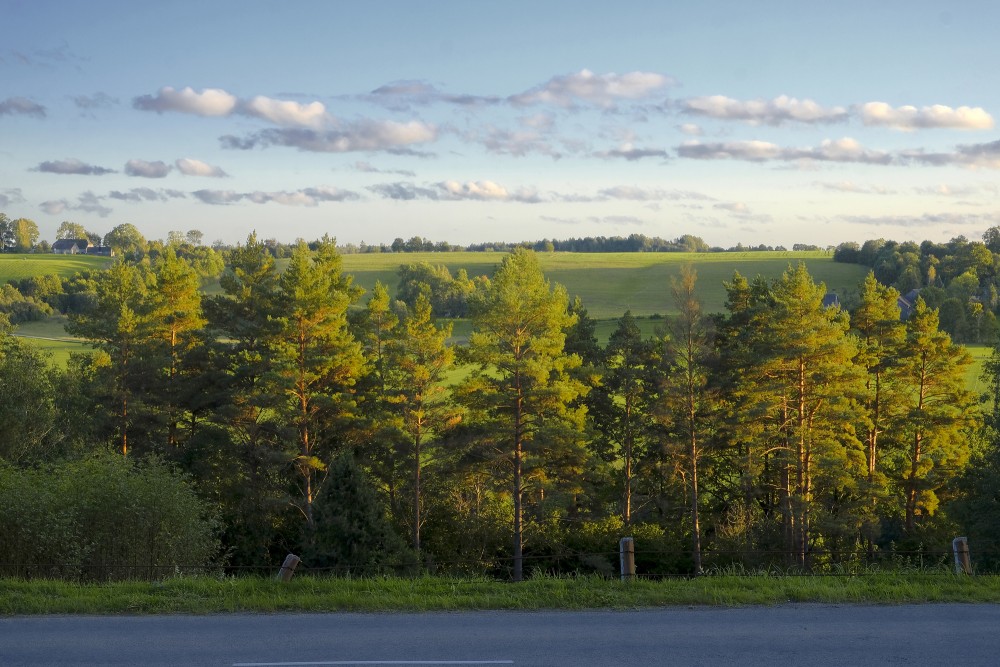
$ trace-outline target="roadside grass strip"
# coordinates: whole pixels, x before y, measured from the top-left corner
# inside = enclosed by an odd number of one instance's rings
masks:
[[[947,602],[1000,603],[1000,575],[959,576],[946,572],[921,573],[906,572],[850,575],[806,576],[739,576],[727,575],[624,582],[592,576],[566,577],[535,577],[518,584],[482,578],[337,578],[302,576],[286,584],[264,577],[178,577],[159,582],[124,582],[101,584],[80,584],[43,580],[0,580],[0,615],[64,614],[134,614],[284,612],[390,611],[631,609],[670,606],[735,606],[798,603],[890,604]]]

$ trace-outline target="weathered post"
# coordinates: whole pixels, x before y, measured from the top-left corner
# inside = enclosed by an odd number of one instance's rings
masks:
[[[620,541],[620,559],[621,581],[631,581],[635,576],[634,541],[632,537],[623,537]]]
[[[955,564],[956,574],[972,574],[972,570],[967,537],[956,537],[952,542]]]
[[[288,554],[285,559],[276,577],[278,581],[286,582],[290,581],[296,568],[300,561],[299,557],[293,554]]]

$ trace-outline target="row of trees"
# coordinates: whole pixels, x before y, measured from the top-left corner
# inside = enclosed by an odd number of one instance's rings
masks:
[[[969,500],[960,479],[978,434],[975,397],[963,387],[969,356],[938,328],[938,313],[921,302],[902,323],[895,290],[868,276],[853,314],[822,306],[825,289],[799,264],[774,281],[733,276],[725,313],[709,316],[701,311],[693,268],[663,290],[678,315],[650,339],[627,312],[603,347],[582,304],[546,281],[532,252],[521,248],[506,256],[494,275],[462,288],[472,331],[465,346],[450,346],[451,327],[436,324],[433,303],[455,279],[423,283],[406,267],[399,301],[379,284],[363,302],[330,238],[296,248],[285,271],[280,273],[268,248],[253,236],[230,253],[219,296],[203,296],[192,265],[169,248],[152,263],[119,262],[93,279],[92,307],[71,317],[69,330],[95,343],[98,355],[73,358],[65,374],[38,373],[31,421],[3,439],[3,457],[22,466],[111,443],[124,456],[168,458],[192,477],[202,499],[219,509],[225,555],[232,566],[276,563],[289,549],[307,555],[307,563],[359,568],[406,565],[507,573],[519,580],[530,567],[611,570],[614,539],[629,530],[652,548],[646,568],[684,573],[735,561],[822,567],[938,539],[953,526],[943,506]],[[22,377],[28,360],[7,354],[6,378]],[[11,409],[22,399],[10,395],[3,404]]]
[[[894,286],[902,295],[920,294],[927,304],[939,310],[942,328],[958,342],[991,343],[1000,331],[997,316],[1000,312],[1000,227],[994,227],[984,232],[983,241],[970,241],[961,235],[944,244],[925,241],[920,244],[912,242],[899,243],[882,239],[868,240],[863,244],[841,243],[834,252],[834,261],[855,263],[870,267],[881,284]]]

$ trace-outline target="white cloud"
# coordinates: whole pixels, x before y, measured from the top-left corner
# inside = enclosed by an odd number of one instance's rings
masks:
[[[364,173],[376,173],[393,174],[411,177],[415,176],[414,172],[410,170],[394,169],[381,169],[365,161],[356,161],[353,166],[356,171]]]
[[[98,92],[91,96],[83,95],[73,97],[74,104],[80,109],[89,110],[104,108],[109,108],[119,103],[118,100],[102,92]]]
[[[1000,169],[1000,140],[991,142],[975,144],[959,145],[953,153],[926,153],[922,151],[907,151],[902,154],[902,158],[933,166],[946,166],[951,165],[975,169],[979,168],[992,169]]]
[[[183,198],[187,197],[184,193],[176,190],[168,189],[160,189],[156,190],[149,188],[141,187],[143,188],[133,188],[127,192],[117,191],[112,191],[108,193],[107,198],[133,203],[152,201],[164,202],[170,199]]]
[[[838,192],[862,194],[874,194],[881,195],[894,194],[894,191],[883,186],[858,184],[851,181],[840,181],[838,182],[816,182],[815,185],[824,189]]]
[[[338,129],[327,131],[318,131],[300,128],[273,128],[260,131],[243,138],[230,136],[221,137],[222,147],[246,150],[256,147],[279,146],[293,147],[303,151],[336,153],[360,151],[382,151],[397,152],[411,145],[433,141],[437,136],[437,127],[418,121],[406,122],[363,120],[354,123],[344,124]]]
[[[645,158],[653,157],[660,158],[668,158],[668,153],[661,149],[644,149],[636,148],[632,143],[623,143],[619,148],[595,153],[595,156],[606,159],[619,158],[629,161],[636,161]]]
[[[853,216],[841,216],[842,221],[865,226],[892,226],[908,228],[913,227],[938,227],[950,225],[957,226],[976,225],[986,227],[996,225],[996,219],[994,215],[984,214],[960,214],[959,213],[927,213],[915,215]]]
[[[25,201],[21,188],[7,188],[0,190],[0,206],[5,207],[15,204],[19,204]]]
[[[134,159],[126,163],[124,171],[126,175],[138,177],[151,178],[162,178],[168,175],[172,167],[161,161],[150,162]]]
[[[175,161],[175,165],[182,174],[190,176],[209,177],[219,178],[228,176],[228,174],[219,167],[211,165],[199,160],[190,158],[182,158]]]
[[[195,197],[204,203],[212,205],[228,205],[238,202],[243,199],[246,195],[230,190],[225,191],[221,190],[210,190],[204,189],[190,193]]]
[[[883,126],[906,131],[931,128],[943,128],[973,130],[990,129],[994,127],[994,120],[990,114],[980,107],[961,106],[956,109],[943,105],[935,105],[922,107],[906,106],[895,108],[884,102],[869,102],[860,106],[860,114],[864,124],[872,126]]]
[[[509,198],[509,194],[505,188],[491,181],[487,181],[469,182],[462,184],[456,181],[447,181],[439,185],[449,194],[458,199],[504,200]]]
[[[752,124],[760,124],[776,126],[789,122],[796,122],[810,124],[843,122],[847,120],[848,112],[844,107],[825,108],[810,99],[800,100],[783,95],[771,100],[738,100],[719,95],[685,99],[680,102],[680,109],[684,113],[721,119],[746,121]]]
[[[356,193],[332,187],[315,187],[296,191],[262,192],[258,191],[245,195],[246,199],[256,204],[276,203],[281,205],[315,207],[322,202],[356,200],[360,198]]]
[[[112,213],[112,209],[105,206],[100,202],[102,198],[97,196],[93,192],[87,191],[78,196],[76,203],[71,203],[65,199],[44,201],[40,206],[41,210],[51,215],[58,215],[68,210],[79,211],[86,213],[94,213],[102,217],[106,217]]]
[[[695,159],[730,159],[756,162],[771,161],[816,161],[873,164],[891,164],[894,160],[893,156],[884,152],[865,149],[860,143],[850,137],[837,140],[824,140],[818,147],[800,148],[785,148],[769,142],[759,141],[747,141],[704,143],[696,141],[689,141],[676,148],[680,157]]]
[[[70,159],[57,161],[44,161],[30,171],[66,175],[104,175],[116,172],[115,170],[88,164],[74,158]]]
[[[439,91],[434,86],[422,81],[408,80],[396,82],[379,87],[361,99],[381,105],[392,110],[401,111],[407,111],[412,106],[425,106],[437,103],[445,103],[465,107],[489,106],[497,104],[502,100],[495,96],[484,96],[464,94],[452,94]]]
[[[31,100],[20,97],[10,97],[0,102],[0,116],[7,115],[26,115],[38,118],[45,118],[47,113],[45,107]]]
[[[684,200],[707,201],[715,201],[712,197],[697,192],[678,190],[648,189],[635,186],[621,185],[599,190],[598,197],[602,199],[614,199],[636,201],[677,201]]]
[[[226,116],[230,114],[237,108],[238,98],[224,90],[209,88],[199,92],[189,87],[178,90],[168,86],[160,89],[156,95],[146,95],[134,98],[133,107],[137,109],[162,113],[168,111],[173,111],[203,116]]]
[[[620,75],[615,73],[597,74],[585,69],[579,72],[551,78],[548,82],[529,90],[509,98],[510,103],[520,106],[538,104],[550,104],[561,107],[571,107],[581,103],[604,108],[612,107],[618,101],[644,99],[674,82],[671,78],[660,74],[648,72],[633,72]]]
[[[303,104],[292,101],[279,100],[261,96],[257,96],[242,104],[241,109],[245,114],[261,118],[278,125],[319,128],[331,120],[327,113],[325,105],[317,101],[307,104]]]
[[[229,205],[244,200],[257,204],[275,203],[290,206],[302,206],[313,207],[322,202],[340,202],[360,199],[356,193],[329,186],[320,186],[301,189],[296,191],[281,191],[271,192],[257,191],[246,193],[240,193],[230,190],[226,191],[218,190],[201,190],[191,193],[198,199],[204,203],[212,205]]]
[[[705,133],[699,125],[691,123],[686,123],[679,126],[678,129],[684,134],[691,136],[701,136]]]
[[[729,211],[735,214],[745,215],[749,215],[750,212],[748,206],[742,202],[719,202],[712,207],[716,209]]]

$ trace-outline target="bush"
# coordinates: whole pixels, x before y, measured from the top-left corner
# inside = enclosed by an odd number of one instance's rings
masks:
[[[101,581],[132,579],[159,579],[179,572],[192,573],[207,569],[218,552],[215,518],[197,497],[185,478],[158,460],[151,460],[139,465],[125,457],[111,453],[96,455],[77,461],[23,470],[8,466],[0,467],[0,575],[29,578],[38,577]]]
[[[304,564],[311,569],[337,574],[369,575],[411,569],[415,564],[401,538],[394,532],[372,485],[350,455],[343,455],[331,464],[328,476],[313,507],[315,523],[314,529],[305,531],[303,549]]]

